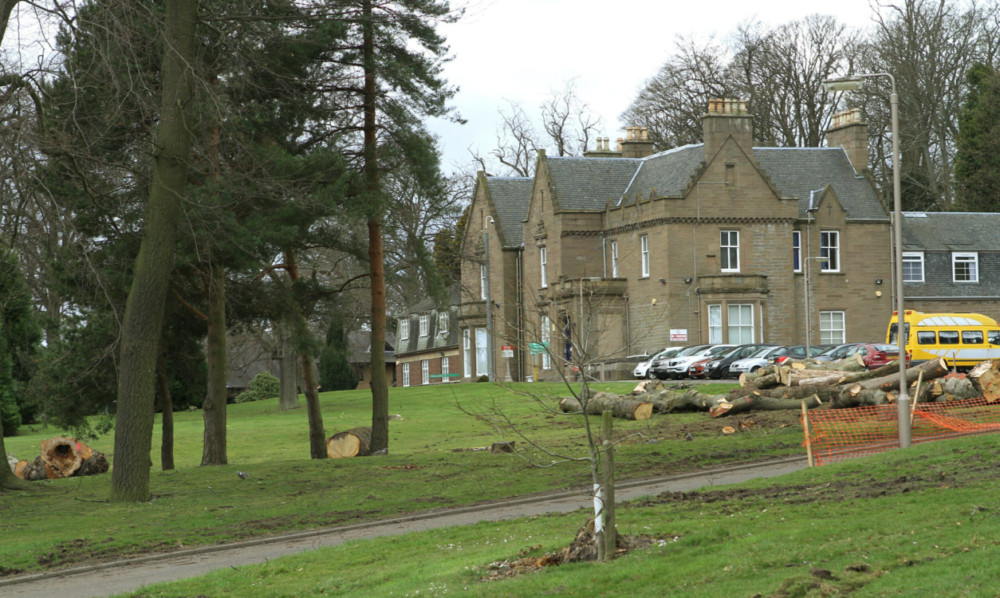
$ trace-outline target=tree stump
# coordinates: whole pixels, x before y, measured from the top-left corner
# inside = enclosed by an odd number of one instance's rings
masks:
[[[328,458],[347,458],[359,456],[367,456],[371,454],[371,439],[372,431],[370,427],[358,427],[334,434],[326,441],[327,454]]]
[[[995,360],[984,361],[975,366],[969,371],[968,376],[976,390],[986,399],[992,401],[1000,399],[1000,359],[993,359]]]

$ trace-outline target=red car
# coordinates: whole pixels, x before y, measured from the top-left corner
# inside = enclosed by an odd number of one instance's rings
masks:
[[[875,369],[883,366],[893,361],[899,360],[898,345],[880,344],[871,344],[863,343],[854,346],[847,352],[847,356],[857,353],[861,356],[867,369]]]

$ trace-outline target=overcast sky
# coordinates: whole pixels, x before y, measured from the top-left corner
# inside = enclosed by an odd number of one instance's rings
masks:
[[[540,104],[574,78],[578,95],[603,122],[601,135],[613,139],[625,136],[618,119],[647,79],[653,77],[670,56],[679,35],[723,40],[742,22],[755,19],[769,25],[779,25],[813,14],[830,14],[849,27],[869,27],[873,12],[868,0],[815,1],[811,0],[719,0],[705,1],[675,0],[468,0],[466,15],[457,23],[441,27],[455,59],[446,66],[445,77],[459,91],[452,103],[469,123],[460,126],[436,121],[430,127],[440,138],[445,171],[469,164],[470,147],[485,155],[495,147],[499,108],[507,107],[509,99],[519,103],[532,119],[538,119]],[[464,0],[452,0],[455,7]]]

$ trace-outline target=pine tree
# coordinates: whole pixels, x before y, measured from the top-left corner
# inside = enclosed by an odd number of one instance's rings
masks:
[[[971,68],[967,76],[969,91],[959,116],[959,131],[956,141],[957,149],[955,160],[956,195],[959,209],[972,212],[1000,212],[1000,73],[991,66],[979,63]]]

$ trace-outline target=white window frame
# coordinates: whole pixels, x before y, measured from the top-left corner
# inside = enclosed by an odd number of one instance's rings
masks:
[[[421,360],[421,381],[422,385],[429,385],[430,381],[429,368],[429,360]]]
[[[488,333],[486,328],[476,328],[475,348],[476,360],[476,376],[488,376]]]
[[[471,378],[472,374],[472,370],[471,363],[472,365],[471,329],[467,328],[462,329],[463,337],[463,357],[464,377]]]
[[[721,272],[740,272],[739,247],[739,230],[720,230],[720,266]]]
[[[402,383],[403,387],[410,387],[410,363],[402,363]]]
[[[819,344],[844,344],[846,336],[846,312],[837,310],[819,311]]]
[[[902,270],[904,283],[921,283],[925,282],[924,252],[903,252],[902,255],[903,266]]]
[[[419,337],[427,337],[429,334],[429,327],[430,315],[420,315],[419,318]]]
[[[540,288],[547,288],[547,247],[543,246],[539,247],[540,265]]]
[[[713,344],[722,344],[722,304],[711,304],[707,306],[708,324],[708,343]]]
[[[841,271],[840,248],[840,232],[835,230],[826,230],[820,232],[820,257],[826,258],[820,262],[822,272],[836,273]]]
[[[979,283],[978,266],[978,253],[974,252],[952,252],[952,268],[953,282],[958,283]],[[958,268],[960,264],[968,268],[968,278],[959,279],[959,273]]]
[[[642,235],[640,238],[641,260],[641,278],[647,278],[650,276],[650,259],[648,235]]]
[[[449,312],[439,312],[438,317],[437,329],[438,334],[443,335],[448,334],[448,330]]]
[[[792,231],[793,270],[793,272],[800,273],[803,271],[802,260],[802,254],[801,231]]]
[[[450,357],[441,357],[441,375],[442,373],[441,382],[445,383],[450,381]]]
[[[611,278],[618,278],[619,274],[618,249],[618,245],[617,241],[611,241],[610,247],[611,255]]]
[[[727,305],[727,331],[728,342],[735,345],[755,343],[754,305],[751,303],[733,303]]]
[[[542,369],[547,370],[551,369],[551,355],[549,350],[549,346],[551,341],[551,319],[546,315],[542,315],[541,320],[540,341],[546,349],[544,353],[542,353]]]
[[[399,319],[399,341],[407,341],[409,338],[409,319],[408,318],[404,319]]]
[[[481,300],[487,300],[487,269],[485,264],[482,264],[480,268],[480,296]]]

